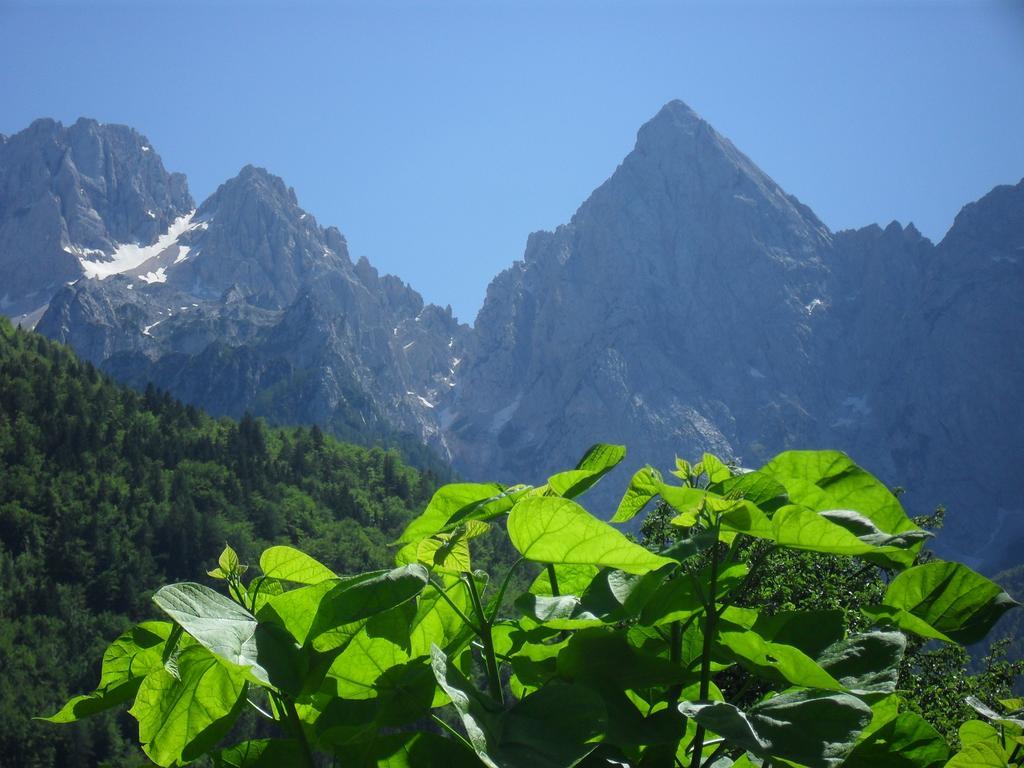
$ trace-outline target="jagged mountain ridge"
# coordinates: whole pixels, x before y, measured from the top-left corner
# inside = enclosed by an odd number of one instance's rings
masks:
[[[0,136],[0,272],[5,278],[0,296],[0,311],[33,324],[56,288],[85,274],[84,262],[105,262],[123,243],[154,242],[174,221],[195,208],[183,175],[168,173],[145,137],[126,126],[105,125],[83,118],[68,127],[49,119],[39,119],[25,130],[11,137]]]
[[[910,508],[923,513],[939,502],[951,508],[949,541],[962,558],[997,558],[1024,535],[1021,488],[1011,467],[1024,442],[1019,393],[1024,385],[1024,355],[1018,339],[1024,322],[1017,292],[1024,283],[1024,184],[999,188],[961,213],[946,238],[936,247],[911,225],[832,233],[806,207],[785,193],[687,106],[673,101],[640,130],[635,149],[564,227],[530,236],[525,257],[493,281],[473,332],[451,405],[450,444],[457,468],[467,474],[536,479],[535,466],[567,466],[592,441],[614,439],[630,445],[633,466],[646,461],[664,467],[674,453],[688,457],[707,449],[753,466],[790,447],[841,447],[892,484],[908,487]]]
[[[784,191],[686,105],[673,101],[640,129],[635,149],[562,228],[530,235],[524,259],[495,278],[472,331],[391,276],[380,277],[364,258],[353,265],[340,232],[317,226],[281,180],[249,166],[185,218],[131,270],[99,280],[83,280],[59,291],[38,327],[137,387],[150,380],[216,413],[256,412],[277,423],[318,422],[344,437],[371,440],[396,430],[428,443],[467,476],[542,482],[545,471],[571,464],[591,441],[614,440],[630,445],[630,467],[710,450],[754,464],[787,447],[840,447],[891,483],[909,487],[908,505],[918,513],[945,502],[960,557],[976,556],[1020,536],[1020,491],[1010,464],[1024,442],[1016,393],[1021,388],[1021,302],[1015,298],[1024,246],[1024,184],[1000,188],[965,209],[940,245],[897,223],[833,233],[804,205]],[[612,504],[612,482],[598,504]]]
[[[440,433],[423,414],[449,385],[467,329],[453,318],[450,310],[424,304],[421,296],[393,275],[380,276],[364,257],[353,264],[343,235],[334,227],[323,228],[299,206],[294,191],[263,169],[248,165],[197,208],[173,219],[162,233],[143,233],[127,248],[115,240],[104,253],[90,254],[101,266],[81,258],[79,279],[57,289],[36,330],[72,345],[82,356],[140,388],[152,379],[189,402],[202,403],[215,413],[238,417],[247,410],[277,423],[318,423],[342,437],[371,441],[425,443],[444,454]],[[86,251],[79,242],[70,242],[67,253]]]

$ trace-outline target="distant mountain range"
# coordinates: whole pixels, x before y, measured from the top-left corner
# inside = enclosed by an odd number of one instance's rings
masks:
[[[571,465],[591,442],[626,442],[634,467],[710,450],[753,466],[788,447],[840,447],[888,482],[907,487],[906,503],[917,513],[943,502],[950,510],[945,548],[989,567],[1016,561],[1024,536],[1024,479],[1018,469],[1024,438],[1020,392],[1024,391],[1024,182],[998,188],[964,208],[941,243],[934,245],[909,224],[834,232],[689,108],[676,100],[640,129],[635,149],[563,227],[530,235],[524,258],[496,277],[473,327],[458,323],[449,309],[430,305],[397,277],[380,275],[364,258],[353,264],[340,231],[319,226],[280,178],[248,165],[196,209],[183,176],[167,172],[147,139],[130,129],[82,119],[70,127],[42,119],[14,137],[0,137],[0,311],[75,349],[122,381],[143,387],[149,380],[210,412],[238,416],[246,410],[276,423],[316,423],[349,440],[422,442],[467,477],[517,481],[542,481],[545,472]]]

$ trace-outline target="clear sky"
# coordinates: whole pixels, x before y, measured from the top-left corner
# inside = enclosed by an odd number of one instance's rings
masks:
[[[70,122],[82,115],[131,125],[149,137],[169,169],[185,172],[198,201],[250,161],[282,176],[321,224],[336,224],[347,236],[353,256],[366,255],[380,270],[398,274],[434,302],[452,305],[460,319],[472,321],[493,275],[521,256],[529,232],[562,224],[631,149],[637,128],[673,97],[686,101],[833,229],[911,220],[930,238],[941,239],[960,207],[1001,183],[1016,183],[1024,174],[1024,2],[952,2],[685,3],[532,1],[311,3],[307,2],[48,2],[0,0],[0,132],[10,135],[42,115]]]

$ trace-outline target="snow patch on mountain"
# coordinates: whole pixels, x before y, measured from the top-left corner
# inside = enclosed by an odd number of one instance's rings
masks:
[[[134,270],[177,243],[178,239],[187,232],[200,227],[201,223],[192,224],[192,220],[196,210],[192,211],[176,219],[164,234],[160,236],[154,244],[145,246],[131,243],[120,244],[112,255],[104,260],[94,260],[95,252],[91,252],[71,246],[64,248],[68,252],[79,257],[85,276],[102,280],[112,275]],[[154,281],[163,282],[164,278],[155,277]]]

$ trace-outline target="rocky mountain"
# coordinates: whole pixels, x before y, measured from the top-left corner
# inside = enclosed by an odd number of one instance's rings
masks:
[[[545,471],[570,465],[597,440],[627,443],[630,469],[708,450],[753,465],[788,447],[834,447],[846,450],[889,483],[905,486],[910,509],[922,514],[941,502],[949,508],[946,551],[990,565],[1020,560],[1011,550],[1024,540],[1023,484],[1012,470],[1024,442],[1022,413],[1024,305],[1017,296],[1024,279],[1024,184],[999,188],[964,209],[939,245],[897,223],[835,233],[683,103],[671,102],[639,131],[635,148],[564,226],[529,236],[524,258],[494,279],[472,330],[392,276],[381,276],[364,258],[353,263],[341,232],[317,225],[282,180],[249,166],[194,210],[181,177],[166,174],[146,140],[127,129],[81,121],[68,130],[44,120],[0,144],[0,274],[9,288],[4,312],[50,304],[37,327],[136,387],[151,381],[213,412],[237,416],[247,410],[277,423],[316,423],[348,439],[425,443],[467,477],[542,482]],[[106,136],[105,166],[90,164],[78,134]],[[623,477],[596,488],[596,502],[610,508]],[[53,146],[69,159],[53,161]]]
[[[567,466],[596,439],[629,444],[633,466],[646,461],[664,467],[674,454],[690,457],[706,449],[753,466],[790,447],[843,448],[887,481],[908,488],[907,503],[919,513],[943,503],[950,509],[944,545],[966,559],[997,561],[1024,539],[1023,487],[1011,468],[1024,444],[1019,392],[1024,390],[1024,305],[1017,294],[1024,283],[1024,184],[999,188],[965,209],[937,247],[910,225],[832,233],[801,203],[785,193],[727,140],[681,102],[672,102],[639,131],[635,149],[564,227],[530,236],[524,259],[494,279],[476,323],[452,400],[444,405],[456,467],[468,475],[536,479],[539,468]]]
[[[145,137],[124,126],[106,125],[82,118],[69,128],[49,119],[37,120],[27,129],[11,137],[0,136],[0,275],[4,276],[0,299],[0,312],[33,325],[58,287],[88,274],[102,274],[111,262],[123,257],[139,243],[150,244],[194,208],[183,174],[169,174]]]
[[[316,423],[344,438],[398,443],[412,453],[423,444],[444,454],[443,438],[429,412],[448,387],[468,329],[453,318],[450,310],[424,304],[420,295],[394,276],[381,276],[364,258],[353,264],[344,238],[335,227],[323,228],[299,206],[294,191],[263,169],[247,166],[195,210],[189,210],[166,225],[163,231],[130,236],[138,242],[107,244],[104,251],[79,260],[77,279],[55,290],[36,330],[73,346],[79,354],[129,383],[142,387],[152,380],[187,401],[202,405],[217,414],[239,416],[248,411],[277,423]],[[136,152],[152,153],[142,138]]]

